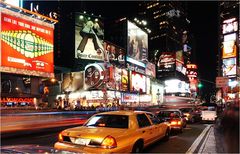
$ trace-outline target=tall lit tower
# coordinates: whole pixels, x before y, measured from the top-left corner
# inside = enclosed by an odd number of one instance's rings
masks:
[[[224,77],[228,78],[228,85],[227,87],[223,87],[223,98],[227,101],[232,101],[237,100],[239,103],[240,87],[240,66],[239,68],[240,62],[240,55],[239,48],[240,40],[239,36],[240,32],[239,25],[239,6],[240,2],[238,1],[232,1],[230,2],[220,2],[219,5],[220,24],[219,33],[219,38],[220,36],[219,43],[219,54],[219,58],[218,63],[219,61],[218,70],[219,70],[218,74],[220,77]]]

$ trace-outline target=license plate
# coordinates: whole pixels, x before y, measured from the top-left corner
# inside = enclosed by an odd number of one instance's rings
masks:
[[[90,141],[90,139],[77,138],[75,141],[75,144],[84,145],[88,145]]]

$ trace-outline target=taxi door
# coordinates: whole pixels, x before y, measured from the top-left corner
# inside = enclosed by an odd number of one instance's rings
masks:
[[[144,145],[147,145],[153,142],[154,141],[155,133],[154,135],[154,131],[153,127],[154,128],[147,116],[147,114],[146,116],[143,112],[142,114],[137,114],[137,118],[139,129],[138,131],[140,135],[144,140]]]

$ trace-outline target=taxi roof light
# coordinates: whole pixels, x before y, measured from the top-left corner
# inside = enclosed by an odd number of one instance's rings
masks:
[[[117,147],[117,143],[114,137],[113,137],[109,135],[110,136],[105,137],[101,144],[101,146],[103,146],[105,148],[113,148]]]

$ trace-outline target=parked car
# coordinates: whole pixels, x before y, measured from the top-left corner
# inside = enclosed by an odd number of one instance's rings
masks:
[[[159,118],[169,122],[171,127],[171,130],[177,130],[182,133],[183,132],[183,128],[185,128],[187,124],[186,121],[184,114],[178,109],[161,109],[157,114]]]
[[[183,112],[183,113],[186,117],[184,118],[188,121],[186,122],[194,123],[201,120],[201,111],[193,107],[186,107],[184,108],[180,108],[179,110]]]
[[[59,134],[58,142],[55,143],[54,148],[58,150],[70,151],[80,153],[119,153],[140,152],[147,146],[161,139],[168,138],[170,129],[166,123],[159,121],[159,119],[144,111],[113,111],[109,112],[105,112],[96,114],[91,117],[83,126],[67,129],[63,131]]]

